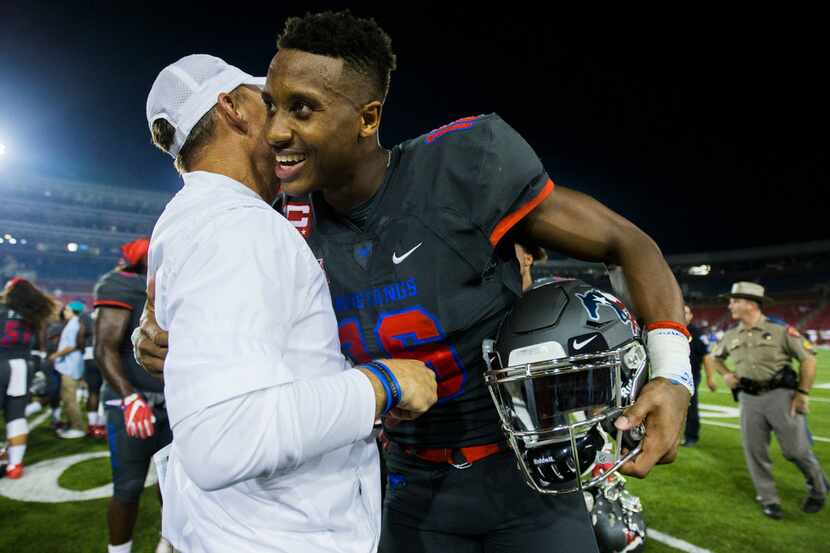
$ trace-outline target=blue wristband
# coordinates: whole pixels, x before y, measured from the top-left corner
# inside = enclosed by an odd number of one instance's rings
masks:
[[[381,362],[377,361],[373,361],[372,364],[377,365],[386,375],[393,392],[393,407],[397,406],[402,400],[402,389],[392,370],[388,366]]]
[[[392,407],[392,402],[393,396],[389,381],[383,371],[372,363],[368,363],[363,365],[362,365],[376,376],[384,388],[386,395],[386,403],[382,415],[384,415],[390,411]]]

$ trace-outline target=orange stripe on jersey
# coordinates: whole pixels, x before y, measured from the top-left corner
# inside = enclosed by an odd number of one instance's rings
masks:
[[[109,307],[115,307],[127,309],[131,311],[134,309],[130,304],[113,300],[101,300],[99,301],[95,301],[94,304],[95,307],[102,307],[100,306]]]
[[[507,215],[497,224],[490,237],[490,242],[494,247],[510,229],[549,196],[553,190],[555,185],[550,178],[541,190],[537,195],[516,211]]]

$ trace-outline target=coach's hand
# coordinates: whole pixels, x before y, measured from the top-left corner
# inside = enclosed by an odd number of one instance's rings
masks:
[[[645,385],[636,401],[615,423],[619,430],[629,430],[636,427],[641,423],[645,423],[645,437],[642,443],[642,452],[634,458],[623,465],[619,471],[624,474],[640,478],[645,477],[656,464],[667,464],[675,460],[681,439],[690,397],[688,390],[683,385],[675,384],[664,378],[655,378]]]
[[[390,411],[389,415],[398,419],[409,420],[415,419],[427,411],[437,400],[437,384],[434,371],[430,370],[422,361],[407,359],[380,359],[379,361],[388,367],[396,378],[401,389],[401,399],[397,406]],[[386,392],[377,377],[370,370],[358,367],[361,371],[369,377],[375,391],[376,403],[376,417],[381,414],[386,404]]]
[[[148,373],[157,378],[163,378],[164,361],[168,352],[168,333],[157,324],[154,308],[155,294],[155,280],[153,276],[148,280],[147,299],[140,320],[140,327],[132,335],[135,358],[138,362]]]

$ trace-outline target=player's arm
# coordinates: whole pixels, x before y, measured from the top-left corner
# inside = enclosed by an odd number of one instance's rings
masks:
[[[120,350],[123,340],[127,339],[127,333],[132,313],[126,308],[98,306],[99,313],[95,323],[95,336],[94,358],[104,377],[110,385],[122,398],[121,402],[127,433],[132,438],[146,439],[154,434],[154,418],[151,407],[128,380],[121,358]]]
[[[562,186],[557,186],[554,192],[524,218],[518,229],[521,238],[581,260],[605,262],[622,268],[637,313],[648,322],[671,320],[683,324],[684,316],[682,295],[672,272],[655,242],[635,225],[599,202],[586,195]]]
[[[655,242],[636,226],[589,196],[560,186],[525,217],[517,226],[518,238],[561,252],[578,259],[603,262],[621,267],[636,311],[648,323],[670,324],[685,329],[682,295],[672,272]],[[647,430],[642,453],[623,467],[622,471],[633,476],[644,477],[656,463],[671,463],[676,457],[690,396],[691,379],[688,341],[676,330],[671,336],[649,336],[649,350],[654,378],[645,386],[637,400],[616,423],[618,428],[626,431],[644,422]],[[677,373],[678,379],[660,376]]]
[[[131,311],[121,308],[99,306],[98,311],[98,316],[96,320],[94,358],[104,377],[113,389],[122,397],[128,397],[136,391],[128,379],[121,360],[120,348],[126,335],[131,317]]]

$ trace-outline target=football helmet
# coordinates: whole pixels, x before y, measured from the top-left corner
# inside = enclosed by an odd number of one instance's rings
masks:
[[[640,553],[644,551],[647,534],[646,524],[643,515],[643,509],[639,497],[633,495],[625,489],[625,479],[617,473],[604,477],[597,486],[583,491],[585,501],[594,529],[600,553]],[[603,474],[603,467],[599,466],[594,468],[594,475]]]
[[[639,326],[624,304],[612,295],[578,280],[549,283],[529,290],[515,304],[500,326],[495,340],[484,340],[483,353],[487,368],[485,379],[499,414],[508,443],[516,455],[519,467],[530,487],[543,494],[569,493],[595,485],[640,452],[640,442],[644,433],[642,426],[625,433],[615,428],[614,422],[634,400],[647,379],[647,354],[640,338]],[[608,468],[602,476],[593,476],[592,469],[598,464]]]

